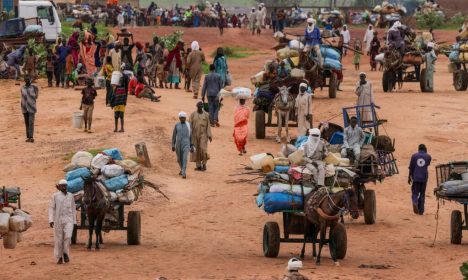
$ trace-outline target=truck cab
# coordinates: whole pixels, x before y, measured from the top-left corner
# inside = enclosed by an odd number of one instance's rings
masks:
[[[48,42],[55,42],[58,37],[62,31],[61,23],[57,12],[55,3],[53,1],[37,0],[20,0],[18,9],[19,17],[27,19],[30,18],[37,18],[40,20],[44,34],[45,34],[45,40]]]

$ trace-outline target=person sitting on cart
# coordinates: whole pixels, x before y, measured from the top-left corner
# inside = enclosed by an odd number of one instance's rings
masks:
[[[428,168],[432,160],[431,156],[427,152],[427,147],[423,144],[418,145],[418,152],[412,155],[409,167],[408,185],[409,184],[411,185],[412,195],[413,210],[415,214],[423,215],[424,211],[425,197],[425,192],[428,179]]]
[[[306,168],[312,172],[313,176],[318,188],[325,186],[325,165],[324,160],[328,153],[325,142],[320,138],[321,133],[318,128],[314,128],[309,130],[309,134],[308,141],[303,145],[304,153],[304,160],[306,163]]]
[[[405,51],[405,45],[404,38],[401,31],[402,25],[400,21],[396,21],[393,25],[389,30],[387,36],[387,45],[392,45],[399,51],[401,55],[403,55]]]
[[[303,268],[303,262],[296,258],[291,258],[288,262],[287,268],[288,272],[284,276],[283,280],[306,280],[310,279],[308,278],[300,273],[299,274],[299,270]]]
[[[304,50],[303,50],[305,54],[308,54],[310,50],[314,50],[316,56],[318,60],[319,65],[321,66],[323,65],[323,61],[322,56],[320,51],[321,37],[320,31],[318,27],[316,27],[316,23],[315,19],[311,18],[307,18],[307,27],[305,30],[305,45]]]
[[[341,156],[344,157],[354,158],[354,165],[358,165],[360,158],[360,154],[362,145],[363,145],[365,140],[365,136],[362,128],[357,125],[357,117],[353,116],[350,121],[350,125],[344,129],[344,134],[343,145],[341,151]]]

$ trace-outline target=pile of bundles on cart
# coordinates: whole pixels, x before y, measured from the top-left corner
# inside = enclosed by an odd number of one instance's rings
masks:
[[[63,169],[66,173],[65,178],[67,182],[68,186],[67,190],[75,195],[75,200],[79,203],[84,194],[85,181],[96,177],[96,182],[101,191],[109,198],[111,202],[120,202],[129,204],[138,199],[142,186],[142,170],[140,165],[136,162],[130,159],[123,159],[121,152],[117,148],[102,151],[94,156],[90,153],[85,151],[79,151],[73,156],[70,163]]]
[[[22,240],[22,233],[29,229],[32,225],[32,219],[30,215],[26,212],[18,208],[11,206],[1,208],[0,213],[0,236],[3,240],[3,244],[5,249],[13,249],[17,246],[15,245]]]

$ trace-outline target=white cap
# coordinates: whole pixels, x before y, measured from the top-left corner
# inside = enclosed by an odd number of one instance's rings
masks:
[[[320,134],[321,134],[319,129],[317,128],[312,128],[314,129],[309,129],[309,135],[316,135],[320,136]]]
[[[307,21],[307,23],[311,23],[315,24],[316,23],[315,19],[311,18],[308,18]]]
[[[178,117],[180,118],[184,117],[185,119],[187,116],[186,112],[182,111],[180,113],[179,111]]]
[[[293,270],[298,270],[303,268],[303,262],[296,258],[293,258],[288,261],[287,269],[290,271]]]
[[[65,179],[61,179],[58,183],[58,185],[68,185],[66,180]]]

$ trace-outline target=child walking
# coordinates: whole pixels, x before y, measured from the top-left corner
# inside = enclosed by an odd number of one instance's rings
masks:
[[[168,88],[167,83],[167,73],[164,68],[165,61],[161,58],[159,61],[159,62],[156,67],[156,77],[159,81],[159,88]]]
[[[51,49],[48,49],[47,51],[46,64],[46,73],[48,81],[48,87],[52,87],[53,85],[53,79],[56,63],[56,56],[53,54]]]
[[[94,99],[96,98],[97,94],[97,93],[93,86],[93,80],[88,78],[87,83],[87,87],[82,90],[82,97],[80,110],[81,109],[83,110],[83,114],[85,126],[84,132],[92,133],[91,128],[93,111],[94,107]]]
[[[110,101],[111,107],[112,107],[114,111],[115,127],[114,132],[119,132],[123,133],[124,131],[124,116],[128,93],[124,85],[124,78],[121,78],[120,83],[114,90]],[[120,118],[121,128],[119,131],[118,128],[118,121]]]
[[[359,71],[360,67],[360,59],[362,48],[362,44],[360,40],[361,39],[356,39],[354,45],[354,50],[355,48],[354,55],[353,63],[355,66],[355,70],[358,71]]]
[[[106,106],[110,107],[110,100],[112,96],[112,93],[113,89],[111,83],[112,74],[114,70],[113,69],[112,62],[112,58],[111,56],[107,56],[106,59],[106,63],[102,69],[103,75],[105,77],[106,83]]]
[[[69,83],[72,82],[72,87],[76,86],[75,85],[75,82],[72,76],[74,66],[73,57],[70,51],[68,51],[66,59],[65,71],[66,79],[66,88],[69,88]]]

